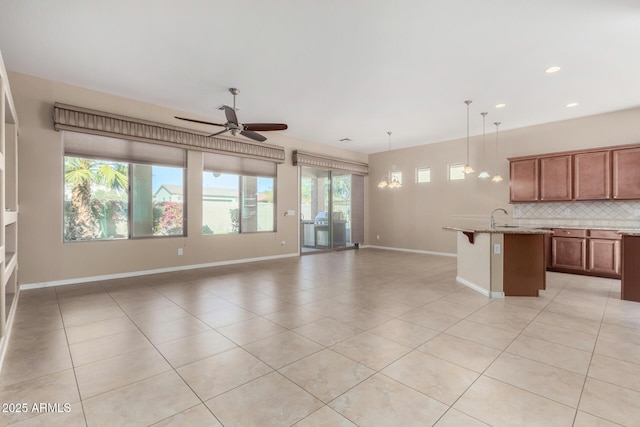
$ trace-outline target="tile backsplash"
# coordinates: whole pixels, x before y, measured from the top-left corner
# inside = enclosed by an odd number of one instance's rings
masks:
[[[513,204],[512,209],[513,222],[522,225],[584,226],[618,227],[629,228],[640,228],[640,201],[582,201],[577,202],[535,203]]]

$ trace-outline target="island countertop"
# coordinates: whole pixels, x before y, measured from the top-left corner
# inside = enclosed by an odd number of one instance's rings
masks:
[[[460,231],[464,233],[488,233],[493,234],[497,233],[502,234],[553,234],[553,230],[541,229],[517,226],[497,226],[493,228],[484,226],[474,227],[467,227],[445,226],[444,229],[456,231]]]

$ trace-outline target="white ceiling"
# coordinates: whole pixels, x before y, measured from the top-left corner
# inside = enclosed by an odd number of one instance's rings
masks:
[[[241,122],[286,122],[289,136],[369,153],[388,150],[388,131],[392,131],[391,145],[393,149],[463,137],[466,133],[466,99],[471,99],[471,135],[482,133],[482,111],[487,111],[487,133],[494,131],[493,121],[501,121],[503,130],[640,106],[640,0],[260,0],[60,0],[1,0],[0,5],[0,46],[7,69],[173,108],[211,121],[224,122],[224,114],[215,107],[233,102],[228,87],[241,88],[237,101]],[[552,64],[563,67],[557,74],[547,74],[543,71]],[[190,126],[167,116],[166,123]],[[576,108],[564,107],[568,102],[580,102]],[[505,102],[507,107],[498,111],[493,106]],[[338,140],[347,137],[354,141],[344,144]]]

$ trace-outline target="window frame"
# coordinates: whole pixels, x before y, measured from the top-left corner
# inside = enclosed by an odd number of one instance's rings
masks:
[[[200,231],[202,236],[229,235],[254,234],[273,233],[277,232],[277,176],[272,177],[255,175],[244,175],[233,173],[224,172],[223,174],[237,177],[238,181],[238,199],[237,203],[238,215],[238,231],[236,232],[204,234],[203,228],[207,224],[204,224],[204,211],[203,213],[200,226]],[[273,180],[273,200],[272,229],[268,230],[243,231],[243,208],[245,197],[244,185],[246,178],[267,179]],[[204,168],[202,170],[202,192],[201,196],[202,204],[202,210],[204,210],[204,178],[206,173],[213,173],[215,172]],[[256,212],[258,212],[257,203],[257,197],[256,200]]]
[[[465,180],[466,176],[463,171],[462,173],[462,169],[464,169],[465,164],[463,163],[449,163],[447,169],[447,180],[451,182]],[[452,178],[451,175],[452,167],[461,168],[461,172],[460,178]]]
[[[431,167],[425,167],[416,167],[416,183],[419,184],[424,184],[431,183]],[[421,181],[419,178],[420,176],[420,172],[426,170],[427,170],[429,174],[429,179],[425,181]]]
[[[141,163],[132,161],[116,160],[99,156],[95,156],[63,153],[62,160],[62,186],[63,190],[62,207],[62,225],[61,230],[63,243],[98,242],[137,240],[165,238],[183,238],[188,237],[187,204],[187,167],[181,167],[170,165],[166,165],[151,163]],[[65,216],[66,193],[65,166],[67,158],[78,158],[101,162],[126,164],[127,168],[127,188],[125,192],[126,196],[127,212],[127,233],[126,237],[120,238],[113,238],[78,240],[67,240],[65,237],[66,224],[64,220]],[[182,169],[182,185],[183,189],[182,204],[182,234],[170,235],[155,235],[135,236],[133,226],[133,214],[134,206],[133,187],[132,182],[134,165],[169,167],[178,169]]]

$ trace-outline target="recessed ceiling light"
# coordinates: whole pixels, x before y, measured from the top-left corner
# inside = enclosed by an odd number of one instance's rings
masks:
[[[561,68],[562,67],[557,66],[553,66],[548,68],[544,71],[548,74],[550,74],[558,72]]]
[[[495,107],[495,108],[499,109],[501,108],[505,108],[506,106],[506,104],[504,103],[498,103],[500,104],[496,104]]]
[[[348,138],[343,138],[339,140],[340,142],[347,143],[352,141],[352,139],[351,139],[347,137]]]
[[[570,108],[575,107],[579,105],[579,103],[575,102],[571,102],[566,105],[566,107]]]

